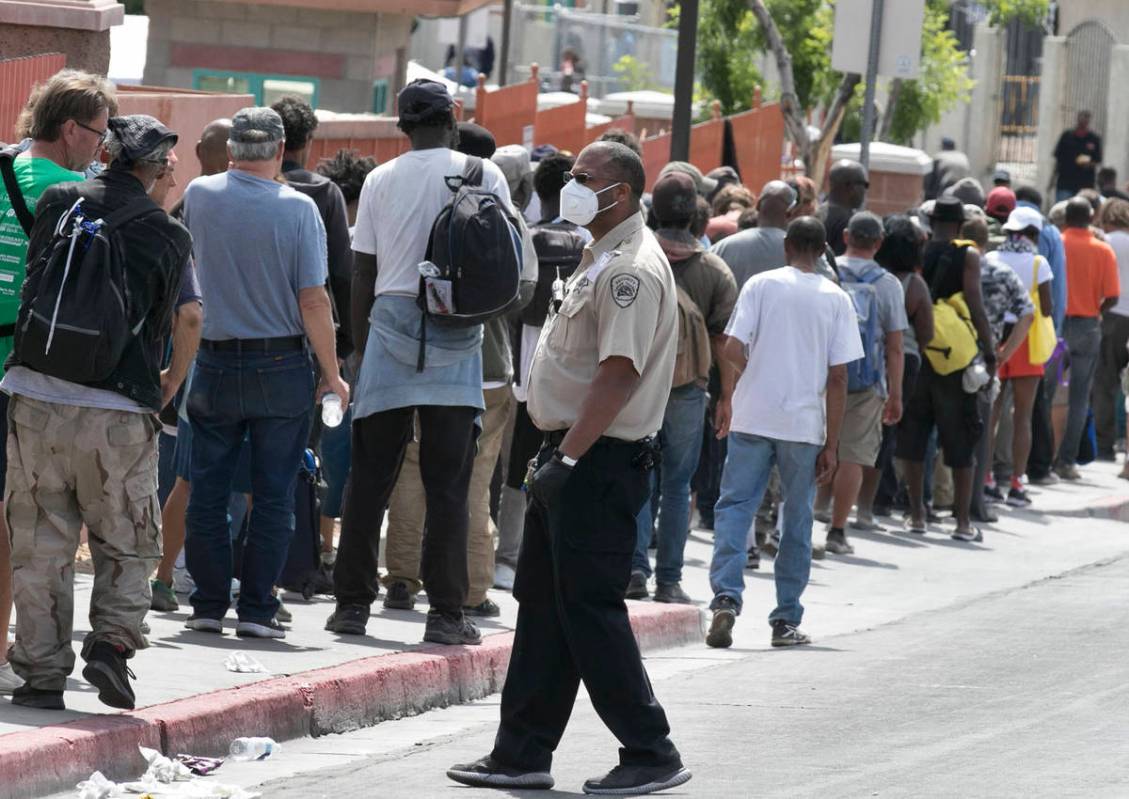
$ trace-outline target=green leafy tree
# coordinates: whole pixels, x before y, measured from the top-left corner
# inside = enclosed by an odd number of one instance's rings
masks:
[[[656,89],[660,89],[661,85],[654,77],[653,70],[635,57],[630,55],[624,55],[613,65],[612,69],[623,86],[625,91],[636,91]]]
[[[907,145],[918,132],[940,121],[944,113],[960,103],[969,101],[974,82],[968,74],[966,54],[960,49],[955,34],[945,28],[949,10],[943,0],[930,0],[927,9],[922,38],[921,74],[917,79],[892,81],[888,89],[887,105],[879,135],[881,140]]]

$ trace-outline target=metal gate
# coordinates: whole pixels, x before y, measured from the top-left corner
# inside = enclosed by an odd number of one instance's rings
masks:
[[[1100,135],[1106,135],[1108,97],[1110,85],[1110,63],[1115,37],[1105,25],[1095,20],[1089,20],[1078,25],[1067,35],[1066,48],[1066,75],[1063,90],[1062,116],[1058,127],[1062,130],[1074,127],[1078,112],[1085,110],[1093,113],[1092,128]]]

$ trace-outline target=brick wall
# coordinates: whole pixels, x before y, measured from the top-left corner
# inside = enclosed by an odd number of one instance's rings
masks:
[[[319,79],[319,107],[342,111],[371,111],[373,84],[375,80],[388,79],[393,90],[401,84],[400,67],[410,38],[410,17],[402,15],[318,10],[281,6],[265,6],[220,0],[147,0],[146,10],[150,18],[148,56],[144,76],[145,84],[191,88],[195,68],[310,77]]]

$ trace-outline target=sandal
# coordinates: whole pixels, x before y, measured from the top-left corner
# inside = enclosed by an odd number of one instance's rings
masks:
[[[967,530],[957,530],[950,536],[954,540],[972,543],[977,543],[983,541],[982,531],[978,527],[973,527]]]

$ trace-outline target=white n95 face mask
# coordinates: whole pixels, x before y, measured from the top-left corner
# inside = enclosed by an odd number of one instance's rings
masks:
[[[564,185],[560,193],[560,212],[562,218],[579,226],[584,226],[588,224],[599,214],[615,206],[617,201],[603,208],[599,207],[598,195],[622,184],[616,183],[596,192],[574,179]]]

